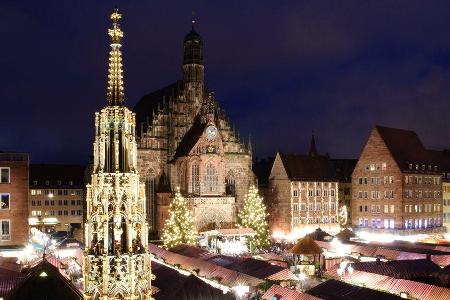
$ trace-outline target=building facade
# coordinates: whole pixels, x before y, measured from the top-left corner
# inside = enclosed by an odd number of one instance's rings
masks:
[[[443,205],[442,204],[443,211],[443,225],[447,230],[447,232],[450,232],[450,181],[448,180],[444,180],[442,185],[442,189],[443,201],[442,199]]]
[[[424,147],[416,133],[412,131],[376,126],[372,131],[364,148],[352,176],[352,219],[353,227],[360,230],[384,233],[407,234],[442,231],[442,188],[441,171],[436,161],[435,155]]]
[[[29,159],[28,154],[22,153],[2,153],[0,155],[0,242],[0,246],[8,246],[25,245],[28,241],[28,228],[27,224],[28,212],[28,187]]]
[[[84,279],[84,299],[91,300],[124,299],[135,299],[150,300],[152,292],[151,283],[152,278],[150,256],[148,252],[148,226],[146,219],[145,185],[141,184],[137,170],[137,145],[135,137],[135,114],[123,105],[124,97],[121,44],[123,33],[118,23],[122,16],[116,8],[111,15],[113,26],[108,32],[111,39],[111,49],[109,57],[109,67],[107,96],[108,104],[100,112],[95,114],[95,140],[93,146],[94,159],[91,180],[86,189],[87,213],[85,227],[85,239],[87,246],[84,253],[83,275]]]
[[[193,21],[192,30],[184,37],[183,75],[182,79],[166,87],[144,96],[134,108],[137,120],[138,148],[138,166],[142,181],[146,186],[146,192],[152,231],[160,233],[168,214],[172,193],[178,187],[189,204],[197,229],[201,231],[210,229],[232,227],[236,221],[237,212],[251,183],[255,181],[252,169],[252,153],[250,142],[245,144],[228,119],[211,92],[207,92],[204,76],[205,68],[203,61],[203,40],[194,28]]]
[[[271,233],[275,236],[287,236],[296,237],[312,231],[319,227],[331,233],[339,231],[339,182],[332,162],[328,155],[318,155],[313,138],[309,155],[297,155],[277,153],[270,175],[266,202],[269,210],[269,221]]]
[[[66,231],[73,234],[79,241],[83,238],[81,229],[83,217],[84,185],[83,177],[84,167],[79,165],[36,164],[30,164],[28,214],[29,227],[34,227],[44,232],[51,233],[57,231]]]

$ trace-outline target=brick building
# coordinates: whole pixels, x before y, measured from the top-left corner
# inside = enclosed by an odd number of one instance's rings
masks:
[[[339,181],[333,163],[328,155],[318,155],[313,136],[309,154],[302,155],[277,153],[269,178],[268,190],[266,195],[269,212],[269,219],[271,232],[276,235],[300,235],[320,227],[326,231],[335,232],[339,231],[339,220],[338,216],[339,204]]]
[[[27,224],[28,210],[28,187],[29,159],[28,154],[22,153],[0,153],[0,240],[0,246],[13,246],[26,244],[28,240],[28,228]]]
[[[443,214],[442,223],[443,227],[447,228],[447,232],[449,232],[450,226],[450,151],[447,149],[442,151],[431,151],[434,156],[436,161],[440,168],[442,176],[442,210]]]
[[[146,186],[146,195],[151,231],[159,234],[167,217],[173,191],[178,187],[189,204],[198,230],[232,227],[236,221],[237,212],[249,187],[255,180],[252,170],[252,151],[249,144],[244,143],[214,97],[213,93],[207,92],[204,78],[205,68],[203,61],[203,40],[193,27],[185,37],[183,43],[184,54],[183,59],[183,78],[166,87],[144,96],[136,105],[133,110],[136,114],[138,150],[138,170],[142,181]]]
[[[29,189],[29,200],[28,204],[29,210],[29,226],[37,228],[46,232],[63,231],[70,231],[74,233],[78,239],[82,239],[81,227],[83,218],[84,184],[84,167],[77,165],[37,164],[30,164]]]
[[[376,232],[386,232],[400,234],[410,234],[422,232],[434,232],[442,230],[442,188],[441,171],[433,152],[425,148],[415,132],[412,131],[376,126],[372,131],[352,175],[352,219],[353,227],[362,230]]]

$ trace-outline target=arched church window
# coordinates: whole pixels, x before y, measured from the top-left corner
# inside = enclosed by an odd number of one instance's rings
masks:
[[[230,171],[227,176],[225,180],[225,186],[226,194],[229,195],[235,195],[235,177],[233,173],[233,172]]]
[[[184,162],[179,165],[179,173],[178,171],[179,177],[179,182],[181,192],[186,190],[186,162],[185,164]]]
[[[199,164],[198,163],[194,163],[191,168],[191,183],[192,193],[199,194],[200,190]]]
[[[156,216],[156,195],[155,190],[156,192],[155,183],[155,177],[153,173],[152,173],[146,177],[145,182],[145,190],[146,200],[147,214],[146,218],[152,226],[153,229],[156,224],[156,222],[155,224]]]
[[[218,190],[218,177],[216,169],[212,163],[208,163],[206,170],[205,181],[205,191],[206,193],[210,193],[217,192]]]

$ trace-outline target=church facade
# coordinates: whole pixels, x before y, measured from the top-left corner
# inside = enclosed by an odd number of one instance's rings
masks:
[[[179,187],[182,194],[188,202],[197,227],[199,231],[217,228],[229,228],[237,222],[237,213],[250,186],[255,180],[252,170],[252,152],[250,142],[246,143],[239,136],[212,93],[207,92],[205,81],[205,67],[203,63],[203,40],[195,30],[193,21],[192,29],[185,37],[183,43],[183,78],[168,86],[146,95],[137,103],[133,110],[136,114],[138,149],[138,170],[145,185],[151,231],[160,234],[167,216],[173,190]]]

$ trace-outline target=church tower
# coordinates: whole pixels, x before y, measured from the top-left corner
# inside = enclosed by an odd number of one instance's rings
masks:
[[[146,205],[144,184],[140,184],[137,168],[137,147],[135,137],[135,114],[123,105],[124,97],[121,44],[123,33],[119,25],[121,15],[116,8],[111,15],[112,28],[107,31],[111,39],[111,50],[109,56],[109,67],[107,95],[107,105],[100,112],[95,114],[95,121],[94,162],[91,183],[87,185],[87,213],[85,227],[85,240],[87,245],[84,255],[84,287],[85,299],[93,300],[122,299],[126,300],[137,299],[147,300],[151,299],[151,281],[152,277],[148,250],[148,226],[146,222]]]
[[[204,82],[203,46],[203,42],[201,36],[195,31],[195,20],[192,20],[192,29],[185,37],[183,43],[184,56],[183,57],[183,78],[186,100],[191,103],[193,108],[193,112],[192,119],[197,114],[203,102]]]

